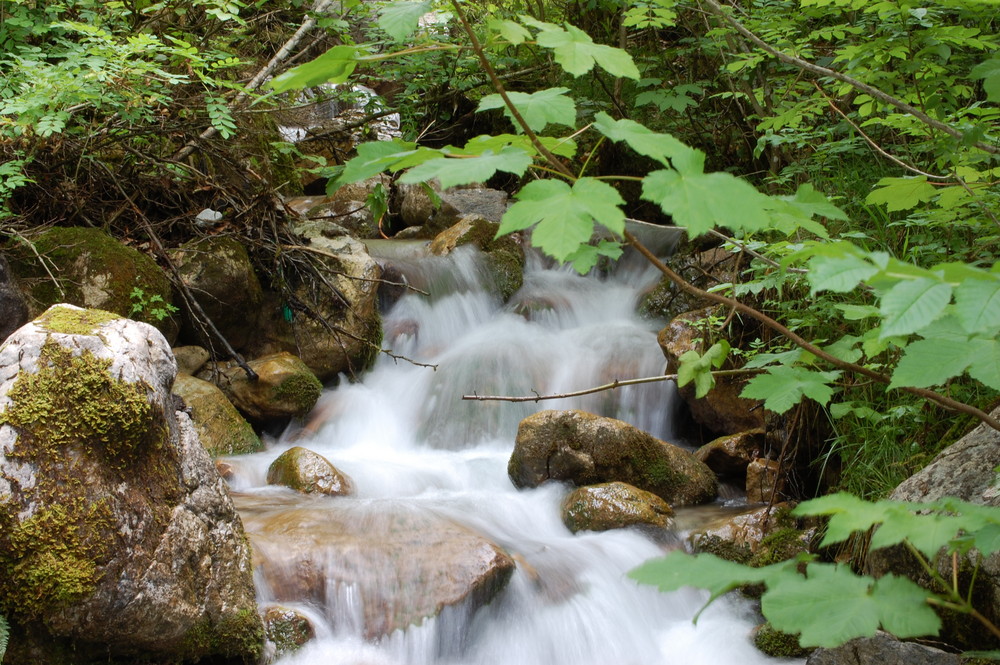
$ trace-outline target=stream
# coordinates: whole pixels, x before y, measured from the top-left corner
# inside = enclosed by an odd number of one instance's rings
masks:
[[[519,420],[542,409],[579,409],[624,420],[664,440],[672,440],[678,399],[673,383],[654,383],[558,401],[517,403],[461,401],[462,395],[526,395],[571,391],[625,378],[662,374],[664,363],[655,335],[664,322],[641,319],[635,312],[640,293],[659,278],[639,257],[625,257],[610,274],[583,276],[529,257],[524,287],[505,305],[494,294],[480,255],[463,247],[446,257],[425,256],[422,243],[394,242],[371,244],[371,254],[401,270],[411,284],[432,293],[429,298],[409,291],[384,312],[385,348],[436,370],[384,356],[357,382],[344,381],[325,393],[318,408],[324,417],[315,428],[288,432],[259,454],[227,459],[237,470],[230,484],[259,557],[288,559],[270,569],[303,575],[302,547],[309,549],[311,585],[324,591],[291,602],[273,575],[257,574],[258,596],[262,605],[278,600],[311,618],[317,638],[276,662],[286,665],[751,665],[774,662],[754,649],[748,635],[759,620],[748,600],[729,596],[711,606],[694,625],[692,618],[708,597],[706,591],[687,589],[665,595],[625,578],[630,569],[679,545],[684,532],[723,510],[722,504],[678,511],[676,531],[653,538],[632,530],[572,533],[561,523],[560,502],[569,489],[553,482],[536,489],[516,490],[507,476],[507,466]],[[366,555],[354,573],[378,580],[378,589],[332,580],[340,555],[325,554],[345,519],[363,531],[385,527],[384,515],[404,515],[410,522],[428,517],[460,525],[498,545],[518,562],[507,586],[485,607],[458,606],[382,637],[369,634],[374,603],[385,603],[388,595],[422,593],[399,583],[391,557]],[[357,492],[351,497],[311,497],[265,484],[266,468],[279,454],[297,444],[321,454],[352,478]]]

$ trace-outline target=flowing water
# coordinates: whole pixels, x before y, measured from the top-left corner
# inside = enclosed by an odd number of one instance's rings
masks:
[[[316,429],[285,436],[263,453],[231,460],[238,470],[231,482],[257,550],[267,557],[302,544],[288,534],[308,532],[309,547],[322,552],[325,537],[336,541],[339,520],[360,519],[360,530],[378,528],[378,515],[434,516],[469,528],[511,553],[518,564],[508,584],[490,604],[476,611],[458,608],[383,637],[366,637],[365,617],[375,600],[354,584],[327,584],[322,594],[291,604],[312,619],[318,637],[279,661],[282,665],[748,665],[772,662],[753,648],[748,635],[758,620],[748,602],[728,597],[710,607],[695,626],[691,620],[708,595],[692,588],[665,595],[625,578],[628,570],[678,544],[679,534],[653,539],[630,529],[572,535],[560,521],[560,503],[568,489],[557,483],[519,492],[508,479],[506,469],[519,420],[537,410],[578,408],[623,420],[670,441],[677,400],[672,383],[655,383],[554,402],[505,403],[461,401],[462,394],[513,395],[570,391],[624,378],[662,374],[664,360],[655,340],[660,323],[635,315],[639,293],[657,279],[642,263],[623,260],[612,275],[586,277],[530,259],[524,288],[505,305],[491,294],[489,278],[475,252],[461,248],[445,259],[419,255],[418,245],[398,244],[376,248],[414,284],[431,292],[430,297],[408,292],[384,313],[385,345],[396,354],[438,367],[434,370],[384,356],[356,383],[343,382],[322,398],[323,421]],[[294,444],[319,452],[354,479],[356,495],[346,498],[312,498],[265,485],[266,467],[277,455]],[[392,564],[371,556],[385,587],[392,587]],[[257,579],[261,603],[274,600],[273,580]],[[332,555],[309,570],[314,577],[339,565]],[[694,510],[679,515],[679,523],[689,523],[702,513]],[[394,594],[421,593],[415,589],[391,588]]]

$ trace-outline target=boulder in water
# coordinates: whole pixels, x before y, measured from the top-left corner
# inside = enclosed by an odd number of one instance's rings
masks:
[[[351,479],[337,468],[324,457],[302,446],[295,446],[281,454],[269,467],[266,479],[269,484],[282,485],[303,493],[317,493],[335,496],[353,495],[354,488]]]
[[[274,496],[266,507],[255,507],[253,497],[237,497],[255,553],[259,573],[278,602],[310,602],[321,608],[335,628],[356,630],[371,640],[449,610],[470,615],[491,600],[505,586],[515,567],[513,559],[493,543],[464,527],[430,513],[413,509],[330,501],[304,508],[274,506]]]
[[[567,481],[580,486],[615,481],[625,482],[658,495],[673,506],[691,505],[711,501],[717,494],[717,480],[711,470],[687,451],[658,439],[624,422],[576,410],[564,411],[549,410],[537,413],[521,421],[508,467],[508,473],[516,487],[534,487],[548,480]]]
[[[507,208],[508,196],[506,192],[482,187],[458,187],[441,190],[436,180],[426,184],[404,184],[399,187],[399,196],[401,200],[400,215],[404,224],[410,227],[421,226],[423,237],[430,238],[447,229],[467,215],[475,215],[496,223],[500,222]],[[428,185],[434,189],[437,200],[433,200],[426,188]]]
[[[263,609],[262,614],[266,637],[272,648],[274,657],[279,657],[295,651],[302,647],[307,642],[315,637],[315,629],[308,617],[297,610],[279,605],[271,605]]]
[[[670,526],[673,512],[669,505],[659,496],[622,482],[612,482],[578,488],[566,497],[562,505],[564,524],[574,533],[582,530],[599,531],[628,527],[648,527],[662,530]]]
[[[437,235],[431,243],[430,249],[433,254],[441,256],[448,254],[457,247],[465,245],[473,245],[486,254],[488,268],[502,299],[506,301],[522,287],[525,261],[523,250],[516,240],[508,234],[497,239],[498,223],[490,221],[479,215],[466,215],[451,227]]]
[[[835,648],[825,649],[818,649],[806,660],[806,665],[959,665],[965,661],[957,654],[948,653],[936,648],[910,642],[903,642],[883,631],[879,631],[872,637],[857,638]]]
[[[175,411],[170,389],[177,368],[165,339],[155,328],[102,311],[59,305],[14,333],[0,349],[0,611],[16,628],[5,663],[51,662],[55,651],[72,650],[74,662],[138,656],[173,661],[211,657],[255,659],[263,645],[263,630],[256,608],[249,549],[239,516],[186,414]]]
[[[253,421],[302,417],[309,413],[315,405],[322,391],[322,385],[302,360],[286,351],[254,359],[247,364],[257,375],[257,380],[252,380],[241,367],[232,364],[218,375],[218,385],[240,412]],[[212,372],[206,372],[201,375],[208,379]]]

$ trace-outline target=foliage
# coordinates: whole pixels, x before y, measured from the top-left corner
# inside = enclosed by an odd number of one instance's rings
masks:
[[[3,659],[8,645],[9,635],[9,624],[3,615],[0,615],[0,662]]]
[[[134,287],[130,295],[132,303],[129,313],[130,318],[138,315],[143,319],[154,320],[158,322],[162,321],[177,312],[178,308],[171,304],[166,302],[159,294],[154,294],[148,297],[145,291],[139,287]]]
[[[939,559],[955,554],[974,557],[977,567],[984,557],[1000,550],[1000,517],[995,509],[948,498],[925,504],[885,501],[867,502],[847,494],[834,494],[800,504],[792,513],[799,516],[826,516],[830,519],[821,546],[843,543],[856,533],[865,533],[875,528],[870,545],[874,549],[903,544],[922,567],[939,584],[942,591],[926,590],[908,579],[889,574],[877,579],[855,573],[847,565],[818,562],[813,555],[800,555],[797,559],[756,569],[706,554],[692,556],[678,550],[663,558],[647,562],[629,574],[638,581],[668,591],[691,585],[710,590],[710,603],[727,592],[747,584],[763,584],[767,587],[761,599],[762,611],[776,630],[799,635],[801,646],[833,647],[854,638],[873,635],[880,627],[901,638],[938,634],[942,623],[932,607],[937,606],[968,613],[998,634],[997,628],[971,607],[968,590],[958,588],[957,577],[948,582],[937,572]]]

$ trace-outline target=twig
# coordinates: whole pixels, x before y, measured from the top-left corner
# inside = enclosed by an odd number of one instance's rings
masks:
[[[624,380],[616,380],[610,383],[578,391],[557,394],[543,395],[536,393],[531,396],[495,396],[463,395],[462,400],[481,401],[532,402],[576,397],[615,389],[627,386],[673,380],[679,378],[676,373],[656,376]],[[734,370],[722,370],[710,372],[714,376],[731,376],[761,373],[764,369],[736,369]]]
[[[964,139],[963,133],[951,126],[932,118],[919,109],[874,87],[834,70],[826,68],[785,53],[774,48],[727,13],[716,0],[700,0],[734,29],[761,49],[785,63],[821,76],[829,77],[847,84],[918,119],[926,125],[960,140]],[[970,145],[992,154],[1000,154],[1000,147],[977,141]]]

